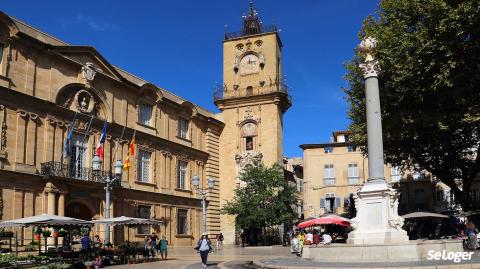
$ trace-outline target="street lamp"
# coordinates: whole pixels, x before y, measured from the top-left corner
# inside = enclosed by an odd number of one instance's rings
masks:
[[[105,175],[99,176],[104,180],[105,184],[104,188],[106,192],[105,203],[105,218],[108,219],[110,218],[110,191],[112,190],[112,186],[116,180],[121,179],[122,174],[123,170],[123,165],[121,160],[117,160],[114,165],[114,171],[113,177],[111,171]],[[92,160],[92,169],[95,174],[100,174],[102,162],[101,158],[95,154]],[[105,232],[106,232],[105,239],[105,244],[110,243],[110,226],[107,222]]]
[[[200,186],[200,180],[198,176],[193,176],[192,179],[192,183],[194,187],[196,192],[201,195],[202,213],[202,233],[206,233],[206,197],[209,191],[213,189],[215,184],[215,179],[210,177],[209,179],[208,177],[208,188],[204,190],[203,186]]]

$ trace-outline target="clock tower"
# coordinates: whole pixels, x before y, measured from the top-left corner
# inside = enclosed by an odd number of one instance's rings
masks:
[[[291,100],[286,86],[282,80],[282,45],[278,31],[276,27],[263,25],[250,0],[249,14],[243,17],[243,27],[242,31],[231,33],[226,33],[223,43],[223,87],[217,87],[214,98],[214,102],[221,112],[219,116],[225,124],[224,128],[220,136],[220,146],[219,150],[220,160],[220,195],[221,207],[228,201],[232,200],[234,196],[234,189],[240,184],[239,175],[242,169],[257,162],[261,162],[268,167],[283,160],[283,115],[291,105]],[[240,231],[235,231],[235,217],[222,214],[220,218],[220,231],[224,234],[225,244],[233,244],[236,236]]]

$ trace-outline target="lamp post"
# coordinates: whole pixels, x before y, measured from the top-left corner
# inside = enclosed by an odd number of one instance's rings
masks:
[[[201,195],[202,213],[202,233],[206,233],[207,232],[206,225],[206,197],[209,191],[211,191],[214,187],[215,183],[215,179],[210,177],[209,179],[208,177],[208,189],[204,189],[203,186],[200,186],[200,180],[198,176],[193,176],[192,179],[192,183],[194,187],[196,192]]]
[[[122,174],[123,170],[123,165],[121,160],[117,160],[114,165],[114,172],[113,177],[111,170],[107,175],[101,176],[105,183],[105,187],[104,188],[106,192],[105,201],[105,217],[106,219],[110,218],[110,192],[112,189],[112,187],[116,180],[121,179]],[[101,166],[102,162],[101,158],[97,155],[94,155],[92,162],[92,166],[93,172],[98,174],[101,170]],[[105,231],[106,235],[105,236],[105,244],[110,243],[110,226],[107,222]]]

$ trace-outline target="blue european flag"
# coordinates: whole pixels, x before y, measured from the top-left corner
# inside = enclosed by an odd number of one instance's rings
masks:
[[[67,136],[67,138],[65,144],[65,152],[67,157],[69,156],[70,152],[70,140],[74,129],[74,125],[76,120],[77,114],[77,112],[75,112],[74,118],[73,118],[69,132]]]

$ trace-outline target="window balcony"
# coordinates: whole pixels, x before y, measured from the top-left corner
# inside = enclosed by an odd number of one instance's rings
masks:
[[[92,182],[105,183],[105,179],[109,177],[114,178],[110,171],[104,171],[94,172],[91,167],[82,167],[77,165],[73,166],[56,161],[51,161],[49,162],[41,163],[41,168],[40,175],[47,177],[58,177],[71,179]],[[120,180],[116,180],[114,183],[115,186],[120,186]]]
[[[327,186],[334,186],[335,184],[335,178],[324,178],[324,185]]]
[[[359,184],[359,177],[348,177],[349,186],[350,185],[355,185]]]

